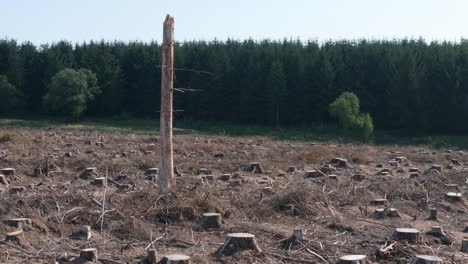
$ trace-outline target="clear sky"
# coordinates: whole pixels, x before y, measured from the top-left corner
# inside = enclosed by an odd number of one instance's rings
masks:
[[[161,40],[163,20],[168,13],[175,17],[175,36],[177,40],[210,40],[216,38],[223,40],[227,38],[244,39],[251,37],[255,39],[264,39],[299,38],[303,40],[355,39],[364,38],[372,39],[413,38],[423,37],[428,40],[445,40],[456,41],[463,37],[468,39],[468,0],[236,0],[55,0],[0,0],[0,39],[5,37],[22,41],[29,40],[36,44],[48,43],[63,40],[78,42],[93,40],[138,40],[142,41]]]

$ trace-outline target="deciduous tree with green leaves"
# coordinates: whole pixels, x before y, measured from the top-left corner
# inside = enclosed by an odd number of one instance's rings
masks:
[[[336,118],[341,126],[346,129],[356,130],[364,139],[368,139],[372,135],[374,128],[372,119],[369,113],[360,113],[360,105],[359,98],[354,93],[350,92],[345,92],[338,97],[334,102],[329,105],[329,111],[332,117]]]
[[[83,112],[86,110],[87,102],[94,99],[97,94],[101,91],[97,85],[97,80],[96,75],[89,70],[85,69],[79,69],[77,70],[68,68],[63,70],[62,70],[53,76],[49,85],[47,94],[43,97],[43,103],[46,110],[59,115],[63,115],[72,120],[78,120]]]
[[[23,104],[22,100],[22,96],[21,92],[18,91],[15,86],[9,83],[8,78],[4,75],[0,75],[0,113],[10,113],[18,110],[22,108]]]

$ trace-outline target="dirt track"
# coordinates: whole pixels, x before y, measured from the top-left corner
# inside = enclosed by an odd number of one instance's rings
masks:
[[[463,200],[466,193],[468,158],[462,151],[432,150],[419,147],[388,147],[361,145],[344,145],[282,142],[259,137],[242,138],[184,135],[175,137],[175,163],[179,174],[175,188],[168,192],[161,191],[145,174],[146,169],[159,166],[159,145],[157,136],[106,134],[86,131],[53,129],[45,130],[11,129],[0,129],[0,135],[12,134],[12,141],[0,143],[0,168],[13,167],[16,171],[16,176],[5,176],[10,182],[9,187],[1,184],[0,205],[0,240],[4,240],[6,233],[16,229],[6,224],[5,220],[21,217],[31,218],[33,224],[23,227],[23,236],[18,243],[0,243],[0,263],[50,263],[54,256],[59,263],[70,263],[82,248],[96,247],[101,263],[138,263],[143,261],[150,241],[159,238],[154,244],[160,258],[169,252],[190,255],[193,263],[335,263],[341,255],[365,253],[370,261],[377,263],[407,263],[415,254],[436,255],[444,259],[446,263],[468,263],[468,256],[460,252],[468,212]],[[246,232],[254,234],[263,253],[242,251],[230,256],[213,256],[228,234],[234,232]],[[397,227],[412,227],[421,231],[421,242],[414,244],[398,241],[394,250],[384,257],[377,253],[379,247],[392,240],[393,233]],[[347,168],[328,168],[327,174],[337,175],[336,179],[325,176],[314,178],[304,178],[306,170],[321,169],[335,157],[347,159]],[[204,212],[220,212],[225,222],[222,229],[203,230],[198,223]],[[387,206],[398,209],[400,217],[376,218],[375,209],[386,206],[374,206],[369,203],[376,198],[387,198]],[[305,241],[284,250],[277,241],[290,235],[295,227],[303,229]],[[91,225],[94,236],[88,241],[72,239],[69,235],[82,225]],[[245,171],[244,167],[252,162],[260,162],[266,172],[258,174]],[[442,226],[448,237],[442,238],[429,235],[432,226]],[[451,190],[463,193],[462,201],[447,200],[444,195]],[[107,187],[91,185],[92,178],[107,177],[109,181]],[[97,173],[84,180],[82,174],[87,167],[97,167]],[[430,208],[438,208],[438,221],[428,220]],[[410,178],[409,168],[417,167],[421,172],[419,177]],[[429,169],[435,164],[442,165],[442,173]],[[217,178],[223,174],[231,174],[231,180],[224,181]],[[384,168],[389,168],[389,175],[376,175]],[[296,166],[296,172],[287,173],[288,166]],[[407,160],[396,162],[395,157],[405,156]],[[97,146],[95,142],[103,142],[105,146]],[[454,158],[460,165],[451,164]],[[459,184],[455,188],[445,184]],[[23,185],[25,190],[15,188]]]

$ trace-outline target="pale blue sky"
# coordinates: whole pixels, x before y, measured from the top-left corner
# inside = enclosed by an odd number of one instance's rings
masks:
[[[63,40],[78,42],[93,40],[123,40],[160,41],[164,17],[168,13],[175,17],[175,36],[177,40],[211,39],[216,38],[223,40],[229,37],[243,39],[251,37],[255,39],[280,39],[287,37],[324,40],[345,38],[350,39],[369,38],[373,39],[412,38],[422,37],[428,40],[445,40],[456,41],[463,37],[468,39],[468,0],[282,0],[165,0],[0,0],[0,38],[6,37],[22,41],[29,40],[36,44],[48,43]]]

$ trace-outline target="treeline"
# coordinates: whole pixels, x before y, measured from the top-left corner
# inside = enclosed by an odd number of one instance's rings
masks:
[[[352,91],[360,98],[362,111],[371,113],[376,129],[408,129],[426,131],[468,131],[468,96],[468,40],[457,43],[439,42],[428,43],[422,40],[363,41],[303,42],[295,40],[273,41],[229,41],[205,41],[177,43],[175,49],[175,62],[176,66],[175,87],[191,89],[197,91],[175,92],[175,109],[184,111],[176,113],[176,118],[256,124],[290,126],[310,126],[329,122],[328,105],[344,91]],[[74,45],[66,41],[38,47],[30,43],[18,43],[12,40],[0,40],[0,75],[6,75],[8,79],[22,94],[21,112],[40,113],[44,110],[42,101],[52,77],[64,68],[89,69],[96,75],[101,92],[87,107],[86,115],[108,117],[120,116],[139,117],[158,117],[160,94],[160,74],[161,48],[159,43],[90,42]],[[5,113],[10,110],[1,108]]]

